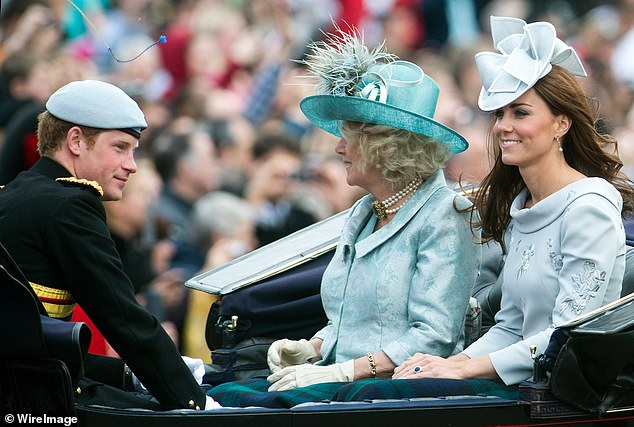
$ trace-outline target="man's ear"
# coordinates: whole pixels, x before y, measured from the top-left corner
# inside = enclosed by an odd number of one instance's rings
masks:
[[[80,127],[74,126],[67,132],[66,139],[66,144],[70,152],[75,155],[79,155],[81,142],[84,137],[83,133]]]

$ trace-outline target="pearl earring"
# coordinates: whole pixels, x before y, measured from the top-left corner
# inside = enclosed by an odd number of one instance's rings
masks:
[[[556,135],[555,140],[559,146],[559,151],[562,152],[563,152],[563,149],[561,143],[561,136],[557,136]]]

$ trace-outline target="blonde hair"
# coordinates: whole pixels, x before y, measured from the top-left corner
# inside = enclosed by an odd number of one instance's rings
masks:
[[[90,146],[94,145],[98,135],[104,131],[103,129],[98,129],[90,127],[77,125],[57,118],[49,113],[47,110],[39,114],[38,118],[37,139],[37,149],[40,156],[49,156],[60,150],[68,132],[72,127],[76,126],[80,127]]]
[[[358,141],[363,170],[370,165],[376,166],[383,170],[384,179],[395,188],[401,188],[417,177],[424,180],[443,167],[452,154],[448,146],[428,136],[388,126],[364,123],[344,121],[341,126],[341,132],[345,139]]]

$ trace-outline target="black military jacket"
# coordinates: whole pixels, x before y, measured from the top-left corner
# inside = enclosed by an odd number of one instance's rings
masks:
[[[157,319],[136,301],[132,284],[122,269],[122,264],[107,226],[105,212],[99,193],[89,186],[55,180],[60,177],[71,177],[70,173],[53,159],[43,157],[30,170],[22,172],[12,181],[0,190],[0,240],[30,281],[46,287],[70,291],[74,299],[85,311],[108,341],[141,381],[166,409],[204,407],[206,397],[186,366],[172,341],[165,332]]]

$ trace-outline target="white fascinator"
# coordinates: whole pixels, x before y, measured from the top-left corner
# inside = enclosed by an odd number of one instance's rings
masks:
[[[560,66],[577,76],[587,76],[584,68],[575,50],[557,37],[555,27],[547,22],[537,22],[528,24],[520,18],[491,16],[490,21],[493,45],[501,53],[489,52],[481,52],[475,55],[475,60],[483,85],[479,96],[478,105],[483,111],[492,111],[509,104],[528,90],[541,78],[550,72],[553,64]]]

